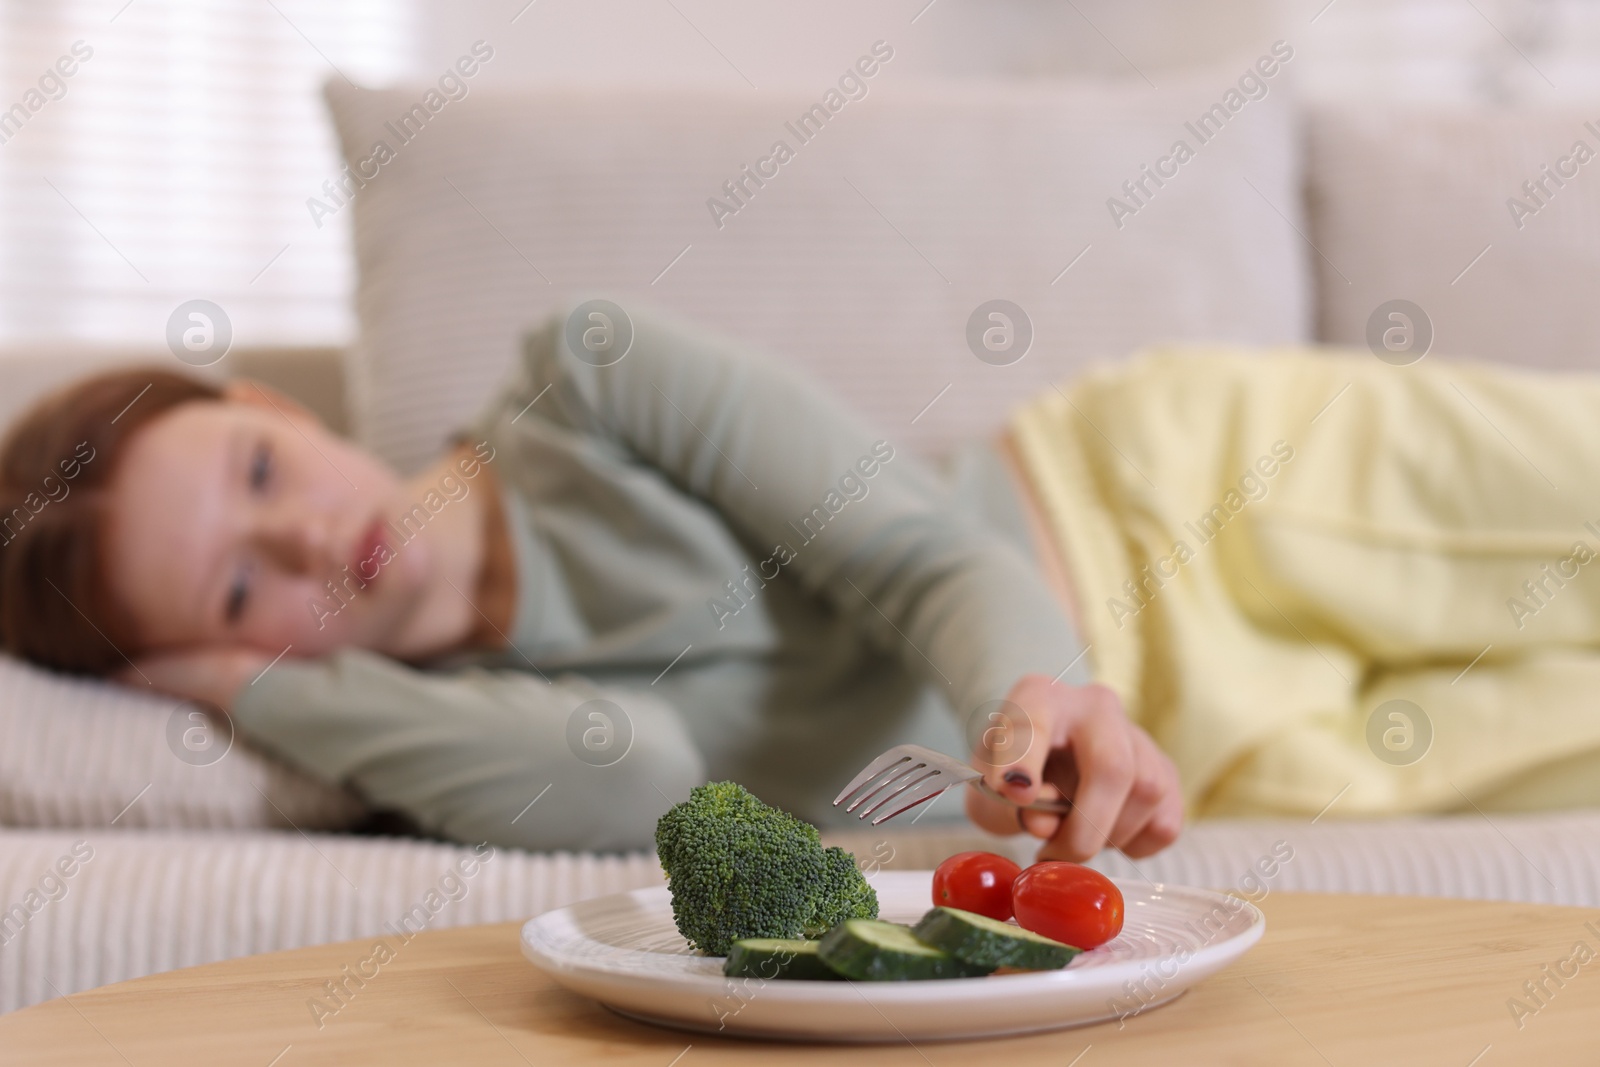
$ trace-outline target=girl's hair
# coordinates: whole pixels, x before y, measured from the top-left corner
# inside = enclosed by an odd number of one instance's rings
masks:
[[[186,376],[153,367],[132,367],[90,376],[38,401],[13,424],[0,444],[0,648],[42,665],[69,672],[104,675],[121,667],[143,650],[130,616],[111,594],[105,554],[110,488],[126,444],[141,428],[183,403],[223,399],[220,388]]]

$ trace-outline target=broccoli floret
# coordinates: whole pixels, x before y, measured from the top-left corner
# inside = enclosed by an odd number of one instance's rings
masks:
[[[735,783],[719,782],[694,788],[688,800],[673,807],[659,820],[656,830],[657,854],[667,875],[676,926],[690,944],[711,955],[726,955],[733,941],[745,938],[800,938],[810,929],[818,933],[845,917],[876,917],[877,898],[855,867],[853,857],[839,849],[823,850],[816,827],[766,804]]]
[[[656,832],[657,853],[668,876],[676,925],[690,944],[710,954],[725,956],[734,940],[750,937],[798,938],[815,909],[815,896],[828,868],[816,829],[789,814],[768,806],[735,783],[721,782],[694,788],[689,800],[672,808],[659,820]]]
[[[880,910],[876,893],[859,869],[852,854],[839,847],[830,847],[824,850],[827,869],[824,879],[824,888],[818,899],[817,910],[806,927],[806,937],[820,937],[835,925],[851,918],[876,918]]]

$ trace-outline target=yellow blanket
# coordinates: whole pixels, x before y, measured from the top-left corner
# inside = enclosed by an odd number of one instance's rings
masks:
[[[1600,376],[1544,374],[1431,360],[1400,368],[1361,352],[1264,351],[1161,349],[1047,392],[1014,416],[1011,432],[1075,582],[1095,672],[1178,763],[1192,814],[1302,813],[1369,814],[1460,808],[1526,808],[1600,803]]]

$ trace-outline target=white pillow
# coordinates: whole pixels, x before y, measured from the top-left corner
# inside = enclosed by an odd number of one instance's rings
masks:
[[[1309,118],[1308,182],[1313,240],[1326,258],[1316,260],[1320,339],[1365,345],[1369,318],[1382,303],[1401,298],[1420,306],[1433,325],[1433,352],[1554,368],[1593,368],[1597,362],[1594,282],[1600,272],[1600,158],[1594,111],[1564,106],[1497,111],[1443,105],[1319,107]],[[1563,161],[1580,139],[1588,147],[1589,162]],[[1568,177],[1546,178],[1546,167],[1567,169]],[[1522,183],[1544,181],[1532,198]]]
[[[228,727],[213,723],[191,705],[105,682],[56,675],[0,654],[0,825],[36,827],[287,828],[330,830],[350,828],[365,812],[353,795],[313,779],[247,747],[239,737],[228,743]]]
[[[836,86],[718,90],[479,88],[441,108],[403,145],[391,125],[425,97],[428,86],[372,91],[331,83],[328,98],[351,166],[372,158],[379,140],[395,153],[348,203],[318,195],[327,210],[354,211],[361,334],[347,365],[356,438],[405,470],[418,468],[484,401],[511,365],[520,334],[568,297],[583,294],[654,305],[807,367],[842,398],[906,444],[929,452],[995,429],[1015,403],[1086,363],[1168,338],[1287,343],[1308,338],[1308,283],[1293,110],[1283,72],[1170,178],[1119,229],[1107,201],[1189,134],[1184,127],[1234,90],[1243,65],[1176,87],[961,83],[898,85],[892,60],[803,143],[788,127]],[[980,362],[967,345],[968,319],[981,303],[998,297],[1019,304],[1034,323],[1033,350],[1009,367]],[[719,224],[707,202],[782,140],[794,153]]]

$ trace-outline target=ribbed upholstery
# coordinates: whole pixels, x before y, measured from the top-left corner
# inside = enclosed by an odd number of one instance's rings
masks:
[[[472,849],[428,842],[260,831],[243,834],[101,830],[83,832],[0,830],[0,907],[10,913],[78,841],[93,849],[93,856],[54,892],[60,899],[40,905],[19,929],[0,912],[0,1011],[139,975],[241,955],[379,934],[420,902]],[[1460,816],[1374,822],[1224,821],[1196,824],[1171,850],[1135,863],[1108,853],[1094,865],[1114,875],[1237,890],[1251,895],[1296,890],[1405,894],[1544,902],[1600,907],[1600,810],[1540,815]],[[653,855],[536,854],[499,850],[427,921],[428,929],[523,918],[573,901],[661,882]],[[893,869],[927,869],[954,852],[976,847],[1009,852],[1025,864],[1035,848],[1027,838],[993,839],[977,834],[909,830],[828,835],[826,839]]]
[[[349,828],[363,813],[363,807],[352,795],[310,778],[237,742],[213,763],[197,765],[209,757],[190,755],[191,763],[181,759],[183,729],[192,727],[192,706],[119,686],[58,676],[0,655],[0,825],[43,827],[123,827],[263,828],[297,826],[309,829]],[[175,712],[180,720],[174,737],[168,736]]]
[[[1273,846],[1279,841],[1293,849],[1292,859],[1277,864],[1277,874],[1264,880],[1270,891],[1317,891],[1419,895],[1600,907],[1600,811],[1573,811],[1522,815],[1471,815],[1347,822],[1325,820],[1314,826],[1303,820],[1219,821],[1195,825],[1177,846],[1155,857],[1132,862],[1119,854],[1105,854],[1095,865],[1111,875],[1251,891],[1247,876],[1262,859],[1273,860]]]
[[[419,841],[265,831],[237,833],[93,830],[80,832],[0,830],[0,1011],[139,975],[238,956],[380,934],[436,890],[446,902],[426,923],[430,929],[527,917],[577,900],[660,882],[659,868],[650,854],[610,855],[532,854],[498,850],[469,877],[460,877],[455,864],[474,855],[470,848]],[[94,850],[72,877],[45,883],[46,877],[78,841]],[[42,886],[60,899],[42,904],[20,924],[14,910],[25,900]],[[440,881],[455,870],[464,893]]]
[[[1328,816],[1315,824],[1303,819],[1215,820],[1192,824],[1175,845],[1155,856],[1135,861],[1115,852],[1104,853],[1091,864],[1110,875],[1224,889],[1259,895],[1261,890],[1393,894],[1518,901],[1600,907],[1600,809],[1532,814],[1457,815],[1380,820],[1339,821]],[[955,851],[972,848],[1003,852],[1024,864],[1031,862],[1039,844],[1031,838],[992,839],[979,834],[901,835],[850,834],[836,840],[861,856],[872,855],[875,840],[888,840],[894,849],[894,868],[930,868]]]

